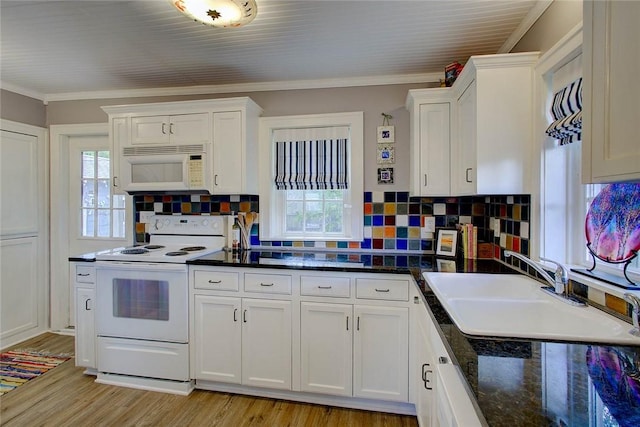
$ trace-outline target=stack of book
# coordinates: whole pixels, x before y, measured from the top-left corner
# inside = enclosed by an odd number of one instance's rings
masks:
[[[461,224],[462,239],[463,255],[465,259],[477,259],[477,234],[478,230],[477,227],[470,224]]]

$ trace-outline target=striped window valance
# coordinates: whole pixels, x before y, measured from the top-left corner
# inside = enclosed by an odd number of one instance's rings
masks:
[[[348,175],[348,138],[333,138],[331,139],[320,139],[300,141],[275,141],[275,185],[278,190],[287,190],[291,189],[308,190],[349,189]]]
[[[567,86],[555,93],[550,111],[554,121],[549,126],[546,131],[547,135],[559,141],[560,145],[564,145],[581,140],[582,122],[582,78],[579,78]]]

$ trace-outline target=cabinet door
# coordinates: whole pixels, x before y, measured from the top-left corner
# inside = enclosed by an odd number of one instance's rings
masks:
[[[458,99],[458,135],[455,159],[452,163],[452,178],[455,189],[455,194],[464,195],[476,193],[477,133],[477,98],[476,83],[474,80]]]
[[[95,319],[95,289],[91,288],[77,287],[75,289],[76,312],[75,341],[75,354],[76,366],[81,366],[89,368],[96,368],[96,344]]]
[[[170,139],[169,126],[169,116],[143,116],[139,117],[133,117],[131,120],[131,145],[150,144],[157,144],[168,143]]]
[[[194,308],[194,337],[192,341],[192,348],[195,353],[195,378],[200,379],[240,384],[241,380],[241,300],[237,298],[230,298],[199,295],[195,295]]]
[[[428,427],[432,425],[432,420],[434,409],[434,394],[436,379],[435,366],[436,358],[430,343],[430,318],[424,306],[420,305],[417,309],[416,323],[416,332],[417,364],[411,374],[418,377],[416,383],[418,388],[417,390],[416,413],[420,427]]]
[[[209,122],[209,113],[197,113],[195,114],[190,114],[174,115],[169,117],[169,131],[171,143],[184,144],[203,144],[211,141],[211,134]]]
[[[420,195],[427,196],[444,196],[450,194],[450,104],[446,103],[420,104],[420,129],[419,133],[420,145],[420,170],[418,186]]]
[[[223,194],[237,194],[243,192],[244,184],[244,164],[242,119],[240,111],[213,113],[213,144],[214,148],[213,159],[214,187],[214,193]]]
[[[346,396],[352,396],[352,333],[353,325],[352,304],[336,304],[301,302],[301,347],[302,391],[324,393]]]
[[[128,135],[127,118],[114,118],[111,123],[110,142],[111,148],[110,163],[111,183],[113,194],[124,194],[120,180],[121,179],[120,170],[120,162],[122,146],[127,143]]]
[[[291,324],[291,302],[278,300],[243,299],[242,306],[242,376],[244,385],[291,390],[291,353],[292,349]]]
[[[355,305],[354,310],[356,324],[354,335],[354,397],[371,398],[394,401],[408,401],[408,309],[400,307],[363,306]]]
[[[640,145],[638,141],[636,124],[640,115],[640,86],[637,82],[637,77],[640,72],[640,49],[629,47],[629,41],[640,39],[640,2],[626,1],[584,1],[584,112],[582,151],[583,165],[582,178],[584,182],[609,182],[635,180],[640,179]]]
[[[449,363],[445,364],[439,364],[436,366],[437,384],[435,395],[434,410],[434,419],[432,419],[432,425],[446,427],[455,427],[459,426],[474,427],[483,425],[479,418],[473,405],[464,387],[461,375],[457,366]]]

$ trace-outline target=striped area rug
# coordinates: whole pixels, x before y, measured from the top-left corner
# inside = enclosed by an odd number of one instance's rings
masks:
[[[66,355],[55,355],[41,351],[16,350],[1,353],[0,358],[0,395],[4,394],[33,379],[49,371],[70,358],[72,356]]]

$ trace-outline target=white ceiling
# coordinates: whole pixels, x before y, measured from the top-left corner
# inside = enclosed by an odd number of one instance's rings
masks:
[[[465,62],[470,55],[508,52],[552,0],[439,0],[387,1],[365,0],[353,1],[257,0],[258,14],[253,22],[243,28],[219,29],[196,23],[177,13],[167,0],[109,1],[58,1],[0,0],[0,81],[3,88],[47,100],[153,94],[160,90],[164,93],[184,93],[249,90],[437,81],[447,64],[453,61]]]

